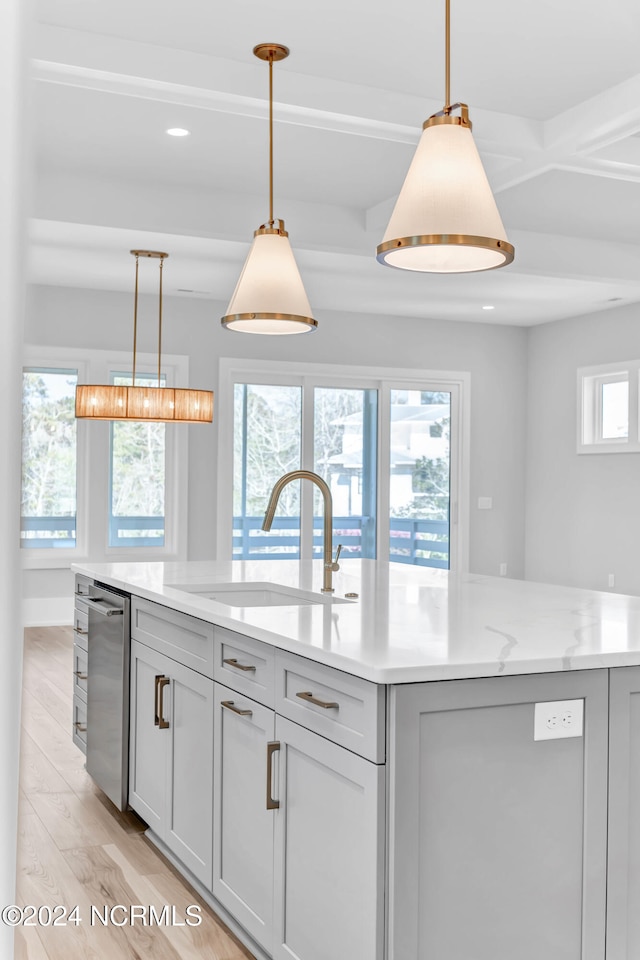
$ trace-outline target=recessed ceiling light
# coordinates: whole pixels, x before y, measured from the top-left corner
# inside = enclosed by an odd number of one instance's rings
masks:
[[[166,130],[166,133],[171,136],[178,137],[184,137],[190,135],[190,131],[186,129],[182,128],[171,128]]]
[[[482,309],[485,310],[492,310],[496,308],[492,305],[483,305]]]

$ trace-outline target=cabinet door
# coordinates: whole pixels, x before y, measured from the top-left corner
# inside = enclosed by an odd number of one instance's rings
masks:
[[[275,820],[274,960],[356,960],[381,960],[383,955],[384,867],[385,822],[384,817],[385,769],[277,715],[276,738],[280,743],[278,789],[279,808]]]
[[[130,778],[129,804],[195,876],[210,888],[212,865],[213,727],[213,681],[134,640],[131,645]]]
[[[266,807],[267,782],[267,744],[274,739],[274,711],[216,682],[214,697],[215,704],[214,793],[214,851],[213,894],[255,939],[270,953],[273,939],[273,871],[274,811]]]
[[[131,691],[130,712],[130,764],[129,803],[157,835],[162,836],[165,817],[167,756],[168,746],[168,731],[156,725],[156,699],[157,683],[156,678],[165,675],[165,671],[172,661],[136,641],[131,641],[130,687]]]
[[[640,915],[638,909],[640,896],[640,666],[610,669],[609,789],[609,848],[607,904],[607,960],[636,960],[640,955]]]
[[[170,725],[158,733],[166,735],[168,743],[166,775],[166,818],[162,837],[165,843],[207,888],[211,889],[212,871],[213,735],[213,681],[183,665],[167,659],[166,673],[170,678],[170,685],[164,688],[163,719]]]
[[[602,960],[604,954],[606,845],[608,682],[606,669],[565,673],[415,684],[392,688],[390,744],[390,803],[389,920],[390,960],[515,960]],[[584,737],[534,741],[534,707],[536,702],[584,698]]]

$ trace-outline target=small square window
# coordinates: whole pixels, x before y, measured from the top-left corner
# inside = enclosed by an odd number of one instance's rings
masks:
[[[631,361],[618,364],[613,364],[578,369],[578,453],[640,452],[640,444],[638,408],[640,361]]]

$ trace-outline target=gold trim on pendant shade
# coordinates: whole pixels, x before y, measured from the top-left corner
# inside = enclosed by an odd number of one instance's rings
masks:
[[[390,266],[395,266],[389,255],[395,250],[411,247],[442,246],[453,247],[460,246],[481,249],[501,255],[502,261],[482,269],[494,269],[507,265],[513,261],[515,253],[513,245],[507,241],[484,237],[446,234],[435,234],[400,238],[381,243],[377,248],[377,261]],[[453,271],[441,270],[445,273]]]
[[[314,318],[299,315],[263,312],[259,314],[253,313],[240,313],[223,317],[222,324],[229,329],[245,332],[250,332],[250,326],[253,322],[256,326],[262,323],[266,326],[271,320],[280,325],[281,329],[268,330],[264,329],[258,332],[267,335],[299,334],[310,332],[317,327],[317,322]]]

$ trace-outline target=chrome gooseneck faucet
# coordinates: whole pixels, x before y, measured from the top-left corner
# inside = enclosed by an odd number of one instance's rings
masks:
[[[306,479],[312,481],[321,491],[324,503],[323,570],[323,586],[321,592],[326,593],[335,592],[332,583],[332,573],[339,570],[338,560],[342,547],[338,546],[334,561],[332,557],[332,540],[333,522],[332,499],[331,492],[327,484],[322,477],[311,471],[301,469],[292,471],[284,475],[277,480],[272,490],[262,526],[262,530],[270,531],[281,492],[288,483],[300,479]]]

